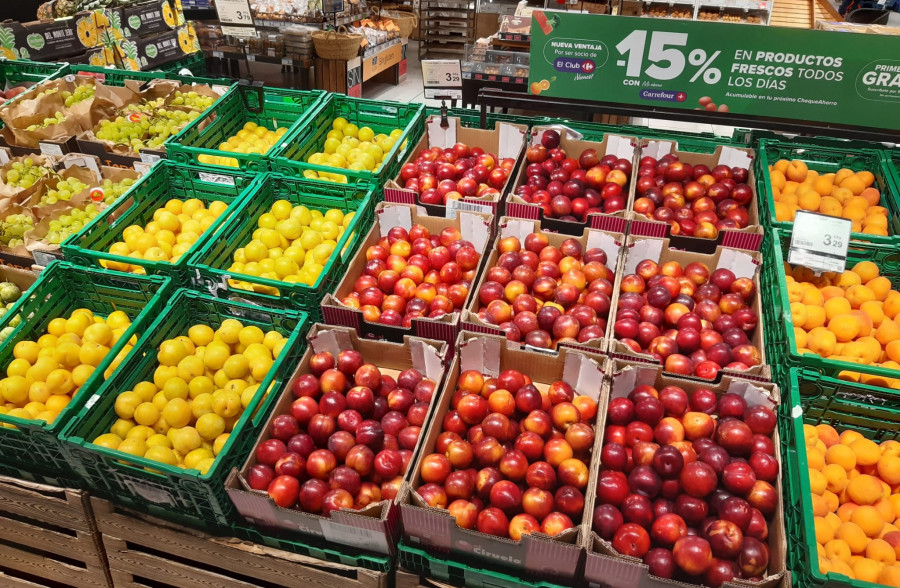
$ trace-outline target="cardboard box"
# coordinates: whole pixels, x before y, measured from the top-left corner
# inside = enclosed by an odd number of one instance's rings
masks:
[[[471,147],[481,147],[488,153],[492,153],[501,159],[509,158],[515,160],[517,167],[524,150],[527,126],[501,122],[496,122],[494,130],[463,127],[457,117],[447,117],[449,128],[445,129],[441,128],[441,116],[433,115],[426,120],[426,132],[415,147],[408,151],[409,155],[402,165],[414,162],[420,153],[434,146],[448,148],[459,142],[463,143]],[[417,193],[403,188],[403,182],[399,176],[387,182],[385,186],[385,201],[390,202],[419,205],[425,209],[430,216],[438,216],[448,218],[455,218],[457,211],[462,210],[491,214],[496,216],[500,214],[499,204],[503,196],[510,187],[516,169],[515,165],[505,185],[499,189],[499,194],[480,197],[474,196],[465,197],[460,200],[451,201],[446,205],[427,204],[421,202]]]
[[[566,221],[545,217],[544,212],[540,205],[528,203],[514,192],[517,188],[526,184],[528,160],[523,158],[518,174],[507,195],[505,212],[506,216],[540,221],[542,229],[572,235],[581,235],[585,228],[599,229],[623,234],[627,230],[633,204],[638,164],[639,142],[637,138],[611,134],[607,134],[601,142],[582,141],[580,134],[561,125],[533,127],[530,134],[529,146],[540,145],[543,132],[552,129],[560,132],[560,149],[564,150],[568,156],[577,159],[585,149],[595,149],[600,159],[609,154],[629,161],[632,165],[632,177],[623,189],[622,195],[625,199],[625,209],[611,214],[597,213],[589,215],[584,223]]]
[[[589,521],[576,522],[576,526],[554,537],[537,533],[523,536],[519,542],[461,528],[446,510],[429,507],[415,490],[420,484],[420,469],[423,458],[432,453],[436,442],[443,429],[443,418],[450,408],[460,374],[468,369],[495,376],[505,369],[515,369],[530,376],[539,390],[545,390],[552,382],[561,380],[571,385],[579,395],[588,395],[598,402],[598,414],[604,414],[608,391],[605,376],[606,360],[603,356],[586,354],[565,349],[553,354],[522,349],[520,345],[495,336],[460,333],[456,357],[450,369],[409,483],[404,489],[400,502],[404,541],[413,546],[438,554],[449,554],[476,562],[475,567],[486,563],[496,569],[507,569],[516,576],[547,578],[558,583],[569,583],[580,577],[583,558],[583,538]],[[599,445],[595,443],[589,465],[592,472],[599,469]],[[596,491],[596,477],[592,476],[584,493],[592,496]]]
[[[684,266],[695,261],[705,263],[711,275],[716,269],[725,268],[732,270],[736,277],[747,277],[753,279],[755,287],[755,297],[749,306],[758,314],[759,322],[753,334],[748,336],[750,343],[760,351],[761,363],[744,371],[737,371],[722,369],[719,373],[720,377],[727,375],[750,380],[764,382],[771,381],[771,370],[766,360],[759,274],[760,267],[763,262],[762,255],[757,252],[745,251],[718,246],[713,254],[704,254],[684,251],[671,248],[671,240],[632,235],[626,239],[626,250],[623,262],[620,266],[614,287],[614,294],[611,305],[609,354],[612,358],[637,359],[655,364],[661,363],[648,354],[637,354],[615,337],[614,330],[622,279],[626,275],[634,273],[637,264],[646,259],[651,259],[660,265],[673,260]],[[696,378],[700,381],[710,383],[710,381]]]
[[[176,4],[174,0],[152,0],[136,4],[132,4],[119,8],[107,9],[107,15],[111,22],[118,25],[124,37],[146,36],[173,30],[184,23],[184,16],[180,8]],[[112,19],[118,19],[117,23]]]
[[[292,392],[293,383],[300,376],[309,372],[309,360],[315,353],[328,351],[336,356],[341,350],[354,349],[362,353],[364,360],[379,367],[383,374],[395,376],[407,368],[415,368],[437,384],[423,431],[431,419],[445,373],[444,361],[449,347],[443,342],[411,337],[400,343],[363,340],[350,328],[318,324],[312,327],[308,336],[309,348],[284,389],[278,392],[281,396],[253,447],[249,457],[241,470],[234,469],[226,482],[227,493],[241,515],[252,524],[277,534],[294,533],[322,538],[329,542],[387,555],[394,555],[399,534],[399,512],[396,500],[384,500],[357,511],[345,509],[331,513],[330,518],[291,509],[279,508],[265,491],[253,491],[247,484],[245,478],[248,471],[256,462],[256,447],[268,438],[271,421],[278,415],[288,413],[295,398]],[[414,454],[403,480],[410,476],[415,458]],[[420,433],[419,448],[425,434]]]
[[[618,14],[622,16],[641,16],[643,13],[643,2],[630,0],[623,0],[620,5]]]
[[[667,237],[673,240],[676,247],[687,250],[708,253],[713,251],[717,245],[755,251],[760,249],[764,232],[759,219],[758,210],[758,193],[753,162],[756,153],[751,149],[725,146],[718,146],[713,154],[696,153],[678,150],[678,144],[670,141],[645,140],[642,144],[640,157],[650,156],[658,159],[670,153],[677,155],[680,161],[693,165],[703,164],[712,169],[718,165],[726,165],[730,167],[743,167],[748,169],[748,179],[746,183],[754,192],[754,197],[747,206],[749,214],[749,225],[742,229],[725,229],[720,231],[716,239],[708,239],[683,235],[673,235],[669,223],[654,220],[633,210],[633,199],[631,203],[632,219],[629,234],[658,237]]]
[[[415,224],[421,225],[437,236],[444,228],[451,227],[459,229],[464,240],[470,241],[481,256],[475,272],[476,277],[487,256],[493,219],[490,215],[462,211],[453,219],[427,216],[424,210],[418,207],[385,202],[378,205],[375,211],[375,223],[349,264],[343,278],[333,294],[326,294],[322,302],[322,311],[326,323],[352,327],[365,338],[375,338],[398,342],[408,335],[442,340],[453,346],[457,337],[462,309],[439,318],[417,318],[413,320],[410,328],[374,323],[365,320],[361,311],[340,302],[353,291],[355,281],[361,276],[367,262],[366,250],[388,234],[390,228],[399,226],[408,230]],[[471,287],[465,304],[474,299],[476,290]]]
[[[88,11],[79,13],[69,18],[39,20],[23,23],[12,21],[3,21],[0,25],[0,45],[1,53],[17,59],[40,61],[51,61],[84,53],[84,51],[97,45],[100,33],[93,13]]]
[[[496,325],[484,321],[477,315],[481,305],[478,295],[482,285],[488,281],[487,270],[495,266],[500,256],[499,245],[500,241],[508,237],[516,237],[522,245],[529,234],[541,231],[540,223],[535,220],[527,220],[505,217],[499,220],[497,235],[486,259],[478,280],[472,288],[473,296],[463,312],[461,327],[462,331],[490,334],[502,336],[504,332]],[[607,266],[613,273],[617,273],[618,267],[624,256],[625,235],[617,233],[585,228],[582,235],[576,238],[582,245],[584,251],[596,247],[604,250],[607,255]],[[612,333],[612,321],[607,321],[604,337],[582,343],[571,341],[559,343],[560,346],[583,350],[592,353],[605,352]],[[558,247],[564,241],[570,238],[566,235],[544,231],[549,240],[550,245]],[[613,317],[611,309],[609,318]]]
[[[134,71],[144,71],[156,69],[159,65],[177,61],[194,52],[194,42],[186,26],[145,37],[137,37],[122,39],[116,43],[121,63],[119,68]]]
[[[638,559],[618,554],[609,541],[602,540],[592,529],[588,535],[585,571],[585,580],[589,586],[614,586],[618,588],[670,588],[676,584],[669,580],[650,575],[648,567]],[[777,426],[773,435],[776,459],[783,467],[774,486],[778,494],[778,503],[769,525],[768,545],[770,556],[768,574],[762,582],[756,583],[737,581],[724,585],[729,588],[754,586],[761,588],[786,588],[791,585],[785,559],[787,550],[784,527],[783,493],[781,479],[784,463],[781,458],[779,434]],[[698,388],[709,388],[708,384],[676,377],[664,375],[660,367],[652,367],[635,362],[614,360],[610,365],[611,386],[609,400],[626,396],[637,385],[646,384],[658,389],[671,385],[680,387],[690,394]],[[737,378],[725,376],[714,389],[719,396],[727,392],[736,393],[747,399],[749,405],[763,404],[777,410],[780,399],[779,387],[771,383],[753,383]],[[597,503],[593,494],[585,512],[592,512]],[[597,430],[605,431],[606,414],[602,414]]]

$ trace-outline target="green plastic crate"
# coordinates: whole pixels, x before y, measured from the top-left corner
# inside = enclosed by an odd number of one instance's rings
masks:
[[[203,51],[199,51],[187,56],[180,60],[162,65],[159,69],[164,72],[169,73],[177,73],[184,69],[190,70],[192,74],[199,76],[207,73],[207,62]]]
[[[267,154],[247,154],[219,151],[218,146],[237,134],[247,122],[253,122],[270,130],[285,126],[288,130],[282,138],[285,142],[295,129],[305,127],[313,115],[319,111],[324,95],[323,91],[301,91],[269,87],[256,87],[242,82],[231,88],[205,115],[197,118],[182,129],[166,146],[169,159],[183,164],[196,165],[200,160],[200,156],[227,156],[238,160],[241,169],[257,172],[267,171],[269,167],[268,157],[272,156],[279,148],[278,144],[272,147]],[[234,169],[228,167],[215,165],[221,169]]]
[[[791,230],[794,222],[776,221],[775,204],[768,167],[780,159],[803,160],[809,168],[822,174],[836,172],[845,167],[854,171],[869,170],[875,175],[875,186],[881,193],[880,205],[888,209],[888,236],[881,236],[858,233],[851,233],[851,239],[891,247],[900,246],[900,193],[897,188],[889,179],[890,173],[886,166],[881,153],[873,149],[853,149],[792,143],[764,139],[759,142],[756,172],[760,205],[759,216],[766,225],[783,230]]]
[[[125,80],[136,80],[145,82],[156,79],[174,80],[184,84],[198,84],[231,86],[235,81],[225,78],[216,78],[198,77],[179,74],[180,68],[173,71],[131,71],[87,65],[71,65],[68,73],[79,75],[89,75],[97,78],[107,85],[124,86]]]
[[[345,175],[349,184],[371,183],[381,192],[384,182],[397,176],[401,162],[405,160],[408,150],[413,148],[424,133],[424,106],[420,104],[406,104],[389,101],[380,101],[349,97],[338,94],[329,94],[319,109],[307,124],[295,126],[283,139],[282,143],[272,154],[273,170],[289,176],[301,176],[307,171]],[[401,128],[403,133],[383,160],[381,168],[377,171],[354,171],[307,163],[308,156],[322,151],[328,132],[333,129],[332,122],[339,116],[360,127],[368,126],[377,134],[381,133],[390,134],[394,129]]]
[[[10,60],[0,59],[0,89],[5,89],[9,86],[24,84],[32,85],[60,77],[68,73],[69,68],[66,64],[33,62],[25,60]]]
[[[900,440],[900,396],[896,392],[822,376],[815,371],[791,369],[788,376],[789,390],[793,412],[780,418],[782,432],[783,480],[785,496],[792,496],[792,501],[785,501],[785,524],[788,543],[788,564],[796,586],[804,588],[829,587],[875,588],[880,585],[852,579],[840,574],[823,574],[819,571],[805,440],[803,425],[828,424],[840,430],[856,430],[871,441]]]
[[[882,153],[885,165],[890,174],[890,180],[895,194],[900,194],[900,149],[895,149],[893,150],[884,150]]]
[[[14,345],[25,340],[34,341],[47,332],[48,324],[54,319],[67,317],[77,308],[86,308],[98,315],[106,316],[117,310],[124,311],[133,322],[53,423],[16,418],[0,413],[0,423],[18,428],[0,428],[0,471],[19,478],[28,478],[30,474],[68,479],[74,478],[64,456],[62,444],[57,435],[82,408],[87,400],[103,382],[103,374],[133,335],[143,335],[173,290],[170,278],[131,275],[102,269],[84,268],[65,262],[52,262],[41,274],[37,281],[0,320],[0,330],[7,328],[18,316],[20,321],[0,346],[0,363],[5,378],[6,368],[12,360]],[[46,478],[33,478],[45,482]]]
[[[235,536],[261,545],[329,562],[380,572],[388,572],[393,568],[394,560],[386,556],[380,556],[362,553],[350,554],[334,549],[334,545],[324,540],[320,543],[306,543],[266,534],[259,529],[236,526],[232,528]]]
[[[521,586],[529,588],[559,588],[559,585],[539,580],[521,578],[493,570],[474,567],[459,561],[434,557],[425,551],[416,548],[402,541],[399,545],[399,565],[407,570],[434,580],[456,586],[471,588],[515,588]]]
[[[763,321],[766,344],[766,353],[775,377],[784,379],[789,368],[802,367],[813,369],[826,376],[835,377],[843,371],[851,371],[876,376],[900,378],[900,372],[880,367],[822,358],[817,355],[800,355],[797,350],[793,329],[786,281],[783,268],[790,245],[790,233],[768,228],[765,236],[762,251],[766,260],[761,269],[761,290],[763,294]],[[881,269],[881,275],[890,278],[895,289],[900,288],[900,251],[879,247],[873,244],[853,242],[849,248],[845,268],[849,269],[861,261],[874,261]]]
[[[237,514],[225,491],[224,483],[231,470],[244,462],[280,391],[303,354],[305,347],[304,335],[309,325],[307,313],[257,308],[246,304],[217,299],[205,294],[180,288],[139,340],[132,355],[96,392],[82,411],[69,423],[61,434],[71,467],[87,489],[109,500],[151,515],[178,521],[188,520],[193,526],[227,528]],[[264,398],[258,393],[243,412],[213,465],[206,474],[163,464],[95,445],[90,441],[107,432],[117,418],[114,407],[118,394],[131,389],[140,381],[151,381],[157,365],[157,349],[163,341],[186,334],[191,326],[204,323],[216,330],[228,317],[239,320],[245,325],[256,325],[264,331],[275,329],[288,339],[283,351],[259,385],[259,390],[271,390]]]
[[[222,298],[243,299],[253,303],[271,307],[300,309],[309,312],[314,321],[321,318],[320,303],[325,294],[332,292],[342,278],[346,267],[374,222],[374,189],[366,185],[358,187],[296,179],[276,174],[265,174],[251,191],[240,211],[211,238],[205,246],[190,259],[189,266],[194,289],[208,291]],[[258,218],[271,210],[273,203],[280,199],[324,212],[335,207],[346,213],[355,211],[355,216],[338,241],[334,252],[326,264],[317,282],[311,286],[300,283],[293,284],[264,278],[229,272],[235,250],[247,244],[258,227]],[[228,279],[232,278],[278,290],[278,295],[241,289],[229,284]]]
[[[220,169],[201,166],[187,167],[167,161],[160,161],[134,184],[126,194],[96,217],[81,230],[64,241],[62,248],[65,259],[87,267],[100,267],[104,263],[140,265],[149,275],[170,275],[179,286],[187,283],[187,266],[190,256],[199,250],[212,236],[243,204],[244,197],[251,192],[256,176],[235,171],[227,172]],[[176,263],[141,260],[108,253],[111,244],[123,240],[122,233],[129,225],[144,226],[153,219],[153,213],[171,199],[187,200],[193,198],[199,199],[207,204],[219,200],[229,204],[228,208]],[[126,267],[113,265],[122,269]]]

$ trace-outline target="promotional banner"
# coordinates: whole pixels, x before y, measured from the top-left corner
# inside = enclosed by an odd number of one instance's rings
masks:
[[[533,15],[530,61],[529,92],[542,96],[680,108],[872,127],[883,129],[900,129],[900,55],[896,36],[791,29],[763,26],[536,11]]]

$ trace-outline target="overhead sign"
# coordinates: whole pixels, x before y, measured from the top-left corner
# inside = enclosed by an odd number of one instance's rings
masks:
[[[897,38],[888,35],[858,34],[749,25],[535,11],[532,18],[529,93],[545,96],[732,113],[900,130],[900,116],[886,116],[900,107],[900,57],[896,52]]]

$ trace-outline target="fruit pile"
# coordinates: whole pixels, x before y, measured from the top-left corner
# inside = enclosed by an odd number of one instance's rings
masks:
[[[172,199],[153,213],[152,220],[146,226],[130,225],[122,231],[122,241],[117,241],[110,246],[109,253],[144,261],[176,263],[227,208],[227,204],[221,201],[213,201],[209,205],[198,199],[180,200]],[[116,270],[142,274],[147,271],[139,265],[115,261],[101,260],[103,267]]]
[[[27,157],[20,161],[16,161],[10,164],[10,169],[6,172],[5,183],[10,186],[28,189],[41,179],[48,176],[55,175],[55,172],[50,165],[36,165],[32,158]]]
[[[761,580],[766,574],[770,557],[767,542],[770,521],[778,503],[777,478],[780,469],[772,436],[778,421],[774,410],[761,404],[749,406],[742,396],[729,392],[718,398],[713,390],[701,388],[688,395],[684,389],[673,385],[660,389],[640,384],[626,396],[611,399],[601,455],[602,466],[597,488],[597,504],[592,517],[593,530],[621,554],[641,559],[649,566],[650,574],[716,587],[734,579]]]
[[[62,91],[61,95],[67,108],[86,100],[91,99],[95,96],[95,86],[92,84],[83,84],[78,86],[71,92],[67,90]]]
[[[784,269],[797,353],[816,354],[824,358],[900,370],[900,295],[887,277],[881,276],[878,266],[870,261],[862,261],[840,274],[826,273],[817,278],[809,269],[799,266],[792,268],[786,264]],[[875,377],[857,374],[851,378],[874,385],[893,387],[898,379]]]
[[[158,149],[171,137],[177,134],[186,124],[195,119],[201,114],[197,111],[168,110],[161,108],[152,108],[145,105],[124,116],[118,116],[113,120],[103,119],[94,130],[95,138],[119,145],[127,145],[135,154],[144,149]]]
[[[615,337],[636,353],[645,353],[664,363],[665,371],[682,375],[695,375],[705,379],[714,379],[721,369],[742,371],[761,364],[761,351],[749,341],[759,324],[759,315],[750,306],[757,296],[754,280],[746,277],[737,278],[731,270],[722,267],[710,273],[705,263],[692,262],[683,267],[679,262],[672,261],[661,264],[646,258],[637,265],[634,272],[623,277],[613,326]]]
[[[588,483],[590,457],[595,437],[593,423],[598,406],[591,397],[576,394],[570,385],[561,381],[553,382],[546,392],[539,391],[528,376],[509,368],[493,378],[471,370],[460,373],[449,411],[443,417],[442,430],[431,453],[422,459],[416,492],[429,506],[448,510],[459,527],[518,541],[526,534],[539,533],[554,536],[578,525],[582,517],[585,503],[584,492]]]
[[[487,153],[480,147],[471,147],[462,143],[457,143],[451,148],[443,149],[436,147],[424,150],[417,154],[413,161],[402,165],[399,178],[403,187],[418,193],[420,202],[428,204],[443,205],[449,200],[470,197],[498,199],[515,165],[515,160],[510,158],[500,159],[494,154]]]
[[[900,443],[891,439],[877,444],[851,429],[839,433],[828,424],[804,425],[804,430],[818,557],[817,565],[822,574],[832,573],[841,574],[849,578],[889,586],[900,586],[900,532],[895,524],[900,507],[900,493],[896,492],[900,479]]]
[[[354,171],[380,171],[385,155],[389,154],[395,143],[403,135],[403,129],[393,129],[388,136],[382,133],[377,134],[369,127],[360,127],[339,116],[332,123],[332,129],[328,132],[322,151],[311,154],[306,161],[311,164]],[[348,182],[345,175],[334,173],[304,170],[304,178],[344,183]]]
[[[340,301],[347,306],[360,309],[367,321],[409,328],[414,318],[426,317],[437,318],[463,308],[480,262],[480,254],[470,242],[463,240],[459,228],[447,227],[433,236],[428,229],[420,225],[413,225],[408,232],[404,227],[392,227],[376,245],[368,247],[365,253],[367,261],[362,274],[354,282],[353,291]]]
[[[51,117],[45,117],[42,122],[32,124],[26,127],[26,130],[30,132],[45,128],[49,126],[63,123],[68,117],[62,113],[58,111]]]
[[[93,439],[93,444],[169,465],[207,472],[226,443],[233,428],[259,391],[258,386],[264,379],[287,341],[280,333],[250,325],[246,326],[236,319],[225,319],[216,331],[206,324],[196,324],[189,328],[187,334],[163,341],[158,348],[156,368],[151,381],[141,381],[131,390],[120,392],[116,397],[114,409],[118,418],[108,432]]]
[[[591,148],[585,149],[577,158],[571,157],[560,146],[560,134],[550,128],[542,133],[540,143],[526,149],[525,157],[528,163],[526,169],[527,183],[516,188],[515,194],[528,203],[540,205],[545,217],[576,222],[584,222],[589,214],[600,213],[610,214],[626,209],[628,195],[628,185],[632,172],[632,161],[611,155],[600,157],[596,150]]]
[[[8,247],[16,247],[24,245],[24,235],[34,229],[34,218],[29,214],[15,213],[6,216],[3,220],[0,220],[0,243]]]
[[[110,179],[104,179],[97,192],[92,191],[91,198],[94,201],[101,201],[107,205],[114,203],[117,199],[128,191],[134,184],[136,180],[132,178],[124,178],[116,182]]]
[[[270,437],[256,448],[256,463],[249,471],[248,482],[252,489],[267,491],[278,506],[326,516],[340,508],[359,509],[382,500],[393,500],[400,490],[404,474],[412,458],[437,384],[412,368],[400,372],[396,379],[365,360],[359,351],[343,350],[336,357],[328,352],[317,353],[310,358],[309,372],[298,377],[291,386],[295,399],[289,413],[273,417],[269,431]]]
[[[66,318],[57,318],[50,321],[45,332],[34,340],[21,340],[13,349],[13,359],[6,368],[6,377],[0,380],[0,394],[5,404],[0,405],[0,413],[19,418],[53,423],[61,412],[68,404],[131,324],[129,316],[118,310],[103,318],[86,309],[77,309]],[[133,346],[133,339],[123,349],[106,371],[106,377],[115,370]]]
[[[77,208],[73,209],[66,214],[60,215],[57,219],[49,221],[48,231],[43,240],[47,243],[52,245],[56,245],[60,244],[73,234],[77,233],[91,220],[97,216],[100,212],[96,206],[92,204],[88,204],[82,208]]]
[[[747,168],[718,165],[711,169],[703,164],[693,165],[680,161],[676,154],[668,154],[658,160],[648,156],[641,158],[636,187],[637,198],[634,203],[634,211],[650,219],[669,223],[673,234],[715,239],[722,229],[742,229],[750,224],[749,206],[754,196],[754,189],[747,184],[749,173]]]
[[[879,205],[881,198],[879,190],[873,186],[876,177],[869,170],[855,172],[844,167],[835,173],[821,174],[808,168],[803,161],[781,159],[768,168],[773,194],[776,221],[793,221],[798,210],[810,211],[851,220],[853,232],[884,236],[888,235],[888,210]]]
[[[60,201],[69,201],[75,195],[80,193],[89,186],[77,178],[62,179],[56,183],[54,187],[48,186],[40,198],[39,205],[42,206],[55,204]]]
[[[288,129],[284,127],[279,127],[274,131],[253,122],[247,122],[242,129],[218,146],[217,150],[225,153],[260,154],[265,154],[278,142]],[[198,161],[202,163],[233,167],[239,167],[239,163],[236,158],[225,156],[219,156],[202,154],[198,156]]]
[[[16,301],[22,296],[22,292],[18,285],[12,282],[5,282],[0,282],[0,317],[4,316],[13,306]],[[21,316],[14,316],[10,321],[7,326],[0,330],[0,342],[5,340],[21,322]]]
[[[215,101],[214,97],[199,94],[195,91],[182,92],[180,91],[175,91],[169,101],[169,105],[174,106],[182,106],[199,111],[203,111],[210,107]]]
[[[499,326],[509,340],[522,341],[534,347],[551,348],[560,341],[573,341],[584,342],[603,337],[607,326],[614,273],[608,266],[607,254],[603,249],[593,248],[583,251],[583,246],[577,239],[568,238],[557,247],[550,244],[547,233],[531,233],[526,237],[523,245],[516,237],[501,238],[496,245],[500,254],[495,265],[487,270],[485,281],[478,290],[479,304],[478,317],[486,323]]]
[[[315,285],[337,245],[338,241],[355,216],[353,212],[345,214],[340,209],[331,209],[325,212],[293,204],[286,200],[277,200],[268,212],[260,216],[257,223],[258,229],[253,232],[252,240],[236,250],[229,271],[293,284],[300,283],[310,286]],[[279,289],[268,286],[239,280],[229,280],[230,284],[236,288],[275,295],[279,295]]]

